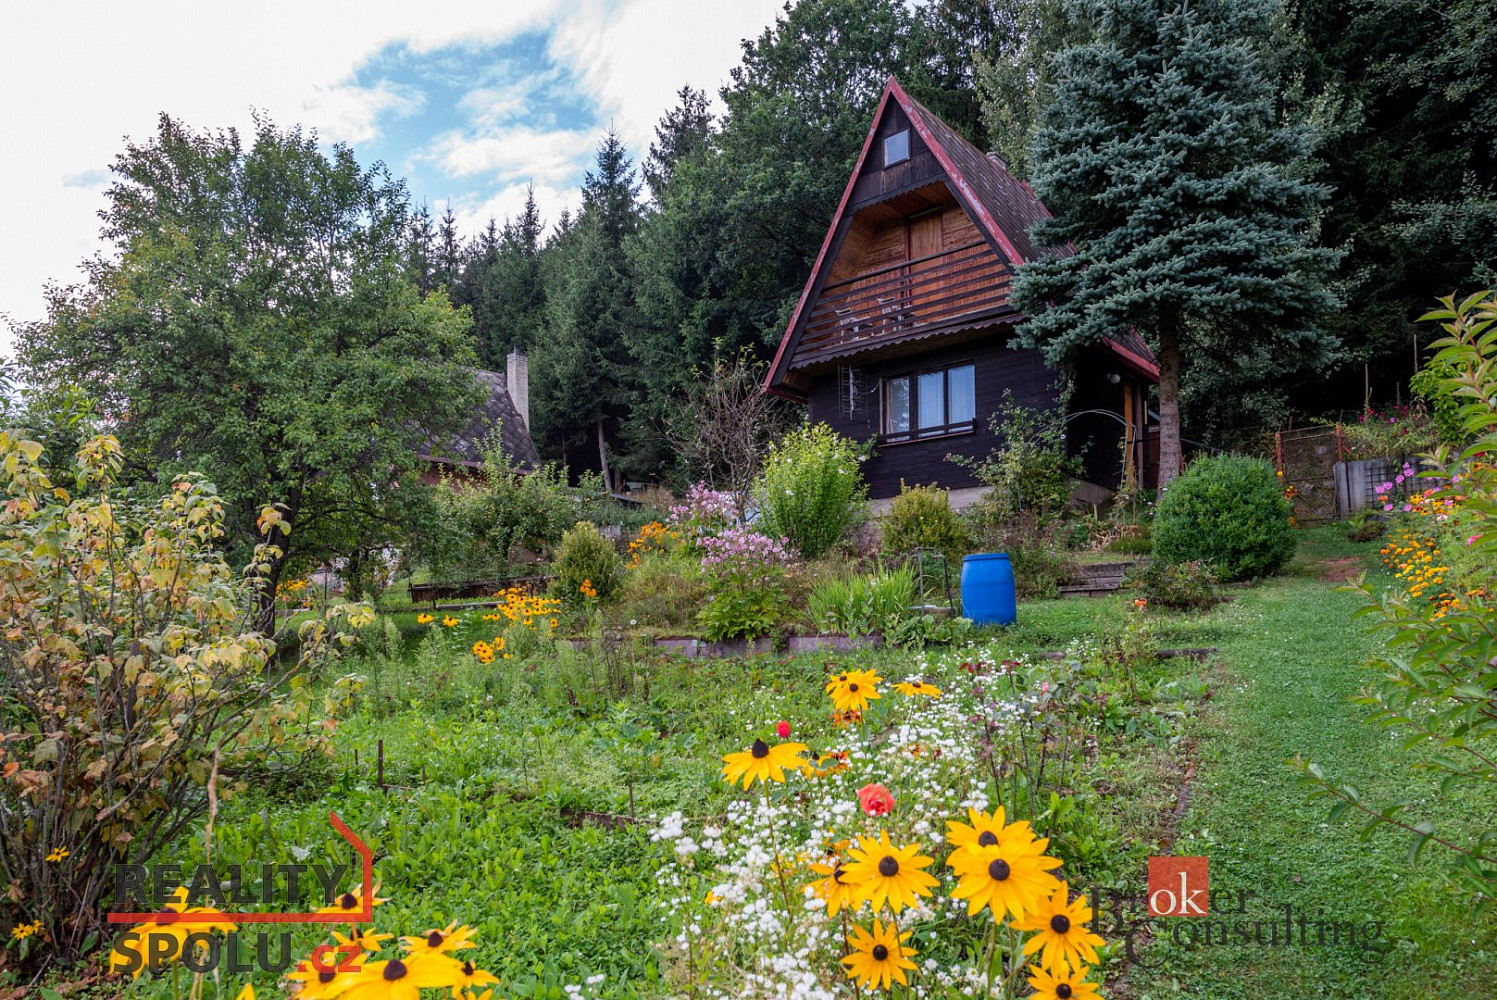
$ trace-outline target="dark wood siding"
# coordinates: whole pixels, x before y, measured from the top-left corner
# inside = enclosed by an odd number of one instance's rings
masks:
[[[850,201],[851,208],[855,208],[879,201],[899,192],[923,185],[944,176],[939,163],[897,102],[890,102],[876,132],[873,146],[865,163],[864,171],[856,183]],[[889,167],[883,165],[883,139],[905,129],[910,130],[910,155],[908,159]]]
[[[878,455],[863,467],[872,498],[897,496],[902,480],[910,485],[935,483],[947,489],[980,485],[965,469],[946,459],[951,453],[976,458],[985,457],[996,442],[989,428],[989,417],[1000,408],[1005,387],[1011,389],[1017,402],[1030,406],[1055,405],[1057,373],[1047,367],[1039,350],[1014,350],[1007,346],[1007,327],[1000,327],[989,336],[973,342],[936,348],[915,356],[843,368],[817,376],[810,387],[809,414],[813,422],[824,421],[845,436],[862,441],[878,435],[881,429],[883,380],[890,377],[948,367],[966,362],[974,364],[977,421],[974,432],[933,439],[879,446]],[[854,371],[862,393],[861,406],[849,407],[842,399],[848,370]]]

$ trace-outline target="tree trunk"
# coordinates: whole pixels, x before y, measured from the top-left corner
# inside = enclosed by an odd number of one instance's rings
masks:
[[[597,440],[601,469],[606,486],[610,491],[614,489],[612,477],[608,462],[603,423],[601,419],[596,422]]]
[[[1179,474],[1182,464],[1182,450],[1179,403],[1181,362],[1180,335],[1180,318],[1176,315],[1168,315],[1162,318],[1158,332],[1160,443],[1158,478],[1158,487],[1163,490],[1169,481]]]
[[[365,592],[364,581],[364,575],[366,571],[366,552],[360,547],[355,547],[353,551],[346,557],[343,577],[344,597],[352,602],[362,600]]]
[[[274,637],[276,626],[276,593],[284,562],[284,556],[272,562],[263,587],[259,594],[254,624],[254,629],[268,638]]]

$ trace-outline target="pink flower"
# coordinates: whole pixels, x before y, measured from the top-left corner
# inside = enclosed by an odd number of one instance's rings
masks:
[[[782,739],[788,738],[791,734],[791,727],[788,721],[781,720],[777,723],[776,730],[778,736]]]
[[[895,806],[895,801],[891,793],[881,784],[870,784],[862,787],[857,793],[860,806],[867,815],[874,817],[882,816],[892,812]]]

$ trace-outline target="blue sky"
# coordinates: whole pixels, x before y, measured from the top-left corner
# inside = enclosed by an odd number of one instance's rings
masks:
[[[383,160],[437,216],[450,203],[466,233],[517,212],[531,183],[548,225],[579,200],[576,190],[606,129],[615,126],[637,160],[647,150],[654,124],[686,82],[715,94],[741,56],[741,39],[759,35],[780,13],[782,0],[535,0],[520,4],[478,0],[364,0],[358,4],[292,0],[263,0],[255,5],[204,4],[197,0],[87,1],[61,15],[46,5],[5,4],[0,12],[0,131],[11,154],[0,159],[0,191],[6,200],[0,235],[0,316],[23,322],[43,316],[45,282],[75,283],[79,261],[108,249],[98,240],[98,218],[111,161],[126,137],[147,138],[163,110],[195,127],[247,126],[257,108],[281,124],[302,123],[330,142],[347,142],[365,163]],[[0,320],[0,353],[8,349],[8,326]]]
[[[362,160],[382,159],[396,174],[406,177],[416,199],[438,208],[448,204],[471,220],[481,219],[486,209],[509,209],[521,188],[534,183],[555,212],[556,201],[568,201],[602,133],[610,125],[594,98],[581,87],[578,75],[551,55],[548,32],[532,30],[490,45],[453,44],[430,52],[417,52],[404,42],[393,43],[371,56],[352,76],[353,87],[393,95],[390,104],[376,117],[377,136],[357,148]]]

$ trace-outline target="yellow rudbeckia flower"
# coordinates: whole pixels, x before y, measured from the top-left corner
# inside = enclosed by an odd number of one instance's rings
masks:
[[[908,959],[919,953],[904,942],[911,936],[912,932],[897,933],[894,924],[885,925],[875,917],[872,934],[860,926],[855,927],[847,942],[853,953],[841,959],[850,977],[871,988],[875,986],[886,988],[896,981],[902,985],[908,985],[905,971],[917,967]]]
[[[763,782],[769,780],[784,783],[784,770],[795,770],[801,768],[804,763],[799,755],[808,748],[802,743],[784,743],[771,747],[760,739],[756,739],[747,751],[724,755],[723,778],[731,784],[741,779],[745,790],[756,780]]]
[[[1041,899],[1034,912],[1030,916],[1014,925],[1017,930],[1037,932],[1024,946],[1026,956],[1042,950],[1041,963],[1046,969],[1061,970],[1064,964],[1077,971],[1097,961],[1096,948],[1104,944],[1103,939],[1085,928],[1094,915],[1084,896],[1068,902],[1069,886],[1062,881],[1050,897]]]
[[[931,896],[930,888],[939,882],[935,877],[922,870],[933,863],[933,858],[919,854],[920,844],[915,843],[903,848],[892,844],[886,830],[881,830],[878,841],[849,850],[850,862],[844,866],[844,878],[857,886],[857,900],[871,902],[875,912],[887,902],[894,912],[901,912],[906,905],[915,905],[918,896]]]

